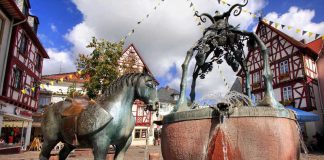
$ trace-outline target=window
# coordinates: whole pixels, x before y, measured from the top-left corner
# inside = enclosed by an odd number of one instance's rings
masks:
[[[135,129],[135,138],[138,139],[142,138],[146,138],[147,134],[147,129]]]
[[[16,89],[20,89],[21,87],[22,72],[20,69],[16,68],[14,68],[14,76],[13,74],[14,78],[14,83],[13,87]]]
[[[289,66],[288,60],[286,60],[281,62],[280,63],[280,74],[286,74],[289,72],[289,68],[288,64]]]
[[[289,100],[293,98],[292,93],[292,87],[290,86],[286,86],[288,87],[283,87],[283,99],[284,101]]]
[[[259,83],[260,81],[260,76],[259,72],[255,72],[254,74],[253,72],[253,83]]]
[[[179,95],[177,94],[175,94],[173,95],[174,101],[177,101],[179,99]]]
[[[27,39],[26,35],[23,34],[21,37],[19,47],[18,49],[19,53],[24,54],[25,54],[25,52],[27,48]]]
[[[0,46],[2,42],[3,31],[4,31],[5,20],[0,14]]]
[[[36,67],[35,65],[36,70],[40,71],[41,69],[41,56],[38,54],[36,54]]]
[[[49,105],[51,102],[51,97],[47,96],[43,96],[45,97],[41,97],[40,96],[38,105],[41,106]]]

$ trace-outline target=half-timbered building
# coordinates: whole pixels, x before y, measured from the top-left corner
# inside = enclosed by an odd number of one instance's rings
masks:
[[[146,139],[148,139],[149,144],[153,144],[153,140],[154,136],[153,137],[154,126],[153,121],[156,116],[154,116],[153,112],[149,111],[145,109],[146,105],[143,101],[136,100],[132,108],[132,111],[135,118],[135,127],[132,136],[133,136],[133,140],[131,145],[145,145],[146,143]],[[143,59],[138,51],[133,44],[130,44],[125,50],[122,55],[119,61],[119,69],[120,75],[126,74],[129,73],[147,73],[151,75],[153,75],[150,70],[145,63]]]
[[[307,44],[303,41],[298,41],[291,37],[268,24],[262,21],[260,21],[257,27],[256,33],[266,45],[269,51],[270,66],[273,74],[273,84],[275,96],[276,99],[286,106],[291,106],[306,111],[311,111],[321,115],[323,115],[323,112],[321,103],[321,99],[319,95],[318,76],[318,71],[316,65],[316,60],[319,53],[315,51],[311,42]],[[252,93],[256,98],[256,100],[261,100],[263,97],[265,88],[262,77],[263,69],[263,62],[259,49],[253,50],[249,49],[247,57],[247,63],[251,78],[251,82],[250,82]],[[306,125],[302,124],[309,137],[313,136],[317,132],[322,132],[323,128],[323,116],[322,117],[320,122],[307,122]],[[242,78],[242,84],[245,84],[246,77],[242,71],[237,74]],[[243,86],[243,90],[245,93],[245,87]]]
[[[37,30],[39,22],[37,17],[29,14],[30,5],[29,0],[1,0],[0,3],[1,13],[0,17],[1,21],[0,25],[1,29],[1,36],[7,36],[6,38],[2,37],[1,44],[6,44],[7,46],[1,46],[1,53],[5,53],[1,60],[1,78],[0,82],[1,88],[0,101],[1,105],[0,110],[0,129],[1,133],[5,136],[5,141],[10,144],[17,143],[26,148],[30,141],[30,136],[32,121],[32,112],[36,111],[37,109],[39,93],[39,85],[42,73],[42,64],[44,58],[49,58],[48,55],[37,37]],[[15,131],[14,135],[10,135],[12,129]]]

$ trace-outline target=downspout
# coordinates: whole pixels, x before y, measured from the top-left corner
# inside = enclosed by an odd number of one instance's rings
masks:
[[[4,62],[2,67],[3,67],[5,72],[4,72],[2,77],[0,81],[0,95],[2,95],[3,89],[3,84],[6,74],[5,76],[6,71],[6,67],[9,53],[10,44],[12,35],[12,31],[14,26],[13,22],[13,18],[12,20],[9,27],[9,33],[7,37],[8,41],[8,45],[7,43],[5,50]]]

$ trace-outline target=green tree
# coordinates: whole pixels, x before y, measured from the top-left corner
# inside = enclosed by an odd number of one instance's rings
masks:
[[[118,61],[122,55],[123,47],[124,42],[122,41],[117,43],[111,42],[104,40],[99,40],[93,37],[91,43],[86,47],[91,48],[95,48],[90,55],[80,54],[76,62],[78,70],[82,70],[82,77],[90,80],[83,85],[87,90],[87,94],[90,98],[94,98],[98,95],[99,91],[106,88],[113,80],[117,79],[119,71],[118,70]]]

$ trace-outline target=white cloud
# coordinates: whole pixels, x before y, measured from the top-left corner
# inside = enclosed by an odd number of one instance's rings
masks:
[[[121,0],[115,1],[89,0],[72,0],[83,15],[84,19],[81,23],[72,28],[65,36],[68,41],[73,45],[72,51],[74,55],[81,53],[89,53],[89,49],[85,48],[92,36],[112,41],[118,41],[125,35],[135,27],[135,32],[126,42],[126,46],[131,43],[134,43],[148,66],[156,77],[164,77],[169,81],[169,85],[178,89],[181,75],[181,65],[186,55],[187,50],[203,35],[197,24],[191,7],[189,9],[190,3],[184,0],[167,0],[161,3],[161,4],[154,13],[154,7],[159,1],[146,0],[138,1]],[[211,74],[207,75],[206,79],[199,81],[197,85],[197,89],[202,95],[217,90],[226,91],[223,82],[215,68]],[[219,4],[215,1],[205,1],[193,0],[196,9],[201,13],[206,12],[213,15],[217,8],[222,12],[230,8],[225,5]],[[241,29],[246,29],[254,23],[253,19],[248,13],[243,13],[238,17],[231,17],[229,21],[235,25],[240,24]],[[246,9],[256,13],[266,5],[265,0],[258,1],[250,1]],[[231,82],[235,79],[235,73],[224,68],[226,78]],[[177,72],[174,77],[170,78],[170,69],[176,64]],[[239,0],[228,0],[228,3],[232,4],[243,1]],[[139,25],[136,24],[144,17],[144,21]],[[149,19],[145,18],[147,13],[150,13]],[[204,28],[208,25],[203,24]]]
[[[295,39],[300,40],[304,39],[308,42],[314,40],[315,33],[322,34],[323,34],[324,28],[324,22],[317,23],[313,22],[312,21],[315,16],[315,12],[314,10],[306,9],[302,9],[295,6],[292,6],[287,12],[281,15],[275,12],[268,13],[265,17],[265,19],[273,21],[282,24],[294,27],[289,30],[288,31],[288,27],[285,27],[283,30],[279,25],[279,29],[290,36],[294,37]],[[312,32],[314,33],[311,38],[307,34],[307,32],[304,36],[300,31],[300,33],[296,33],[296,29],[300,29]]]
[[[50,26],[50,27],[52,31],[53,32],[57,32],[57,28],[55,24],[52,23]]]
[[[50,58],[51,59],[45,59],[43,65],[43,75],[54,74],[61,73],[72,72],[76,70],[75,63],[74,65],[74,60],[70,55],[72,54],[68,51],[58,51],[57,49],[51,48],[47,48],[46,50]]]

